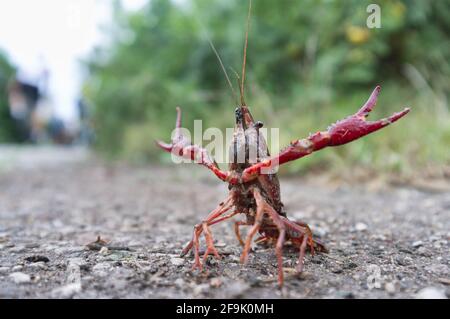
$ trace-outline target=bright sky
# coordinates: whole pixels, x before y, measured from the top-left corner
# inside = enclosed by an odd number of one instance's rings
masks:
[[[111,0],[0,0],[0,49],[5,50],[14,64],[28,73],[37,73],[40,65],[44,62],[50,74],[49,83],[49,93],[57,115],[66,120],[74,120],[75,104],[78,97],[82,78],[81,69],[78,62],[80,58],[85,57],[95,45],[104,41],[105,37],[98,27],[111,21]],[[121,0],[125,7],[130,10],[138,10],[147,0]]]

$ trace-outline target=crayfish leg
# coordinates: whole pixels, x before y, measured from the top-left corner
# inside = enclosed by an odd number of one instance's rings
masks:
[[[261,226],[264,213],[263,207],[258,207],[256,213],[255,222],[253,226],[248,233],[246,240],[240,260],[241,263],[244,264],[247,262],[249,253],[251,248],[251,243],[253,238],[260,228]]]
[[[235,234],[241,246],[244,247],[245,245],[244,241],[242,239],[239,228],[241,226],[249,226],[253,224],[246,222],[248,221],[236,221],[234,225],[234,228]]]
[[[219,204],[217,208],[212,211],[201,223],[197,224],[194,228],[192,240],[185,246],[181,253],[181,257],[185,256],[189,251],[194,250],[194,262],[192,270],[199,269],[201,272],[203,269],[203,264],[206,260],[207,256],[212,253],[217,259],[221,259],[220,255],[214,245],[214,242],[212,234],[209,228],[209,226],[213,225],[228,219],[234,216],[239,212],[233,211],[226,215],[223,214],[227,213],[233,206],[233,199],[232,195],[229,195],[226,200]],[[199,241],[202,233],[204,233],[206,244],[206,250],[203,256],[203,263],[201,262],[200,257],[200,247]]]
[[[278,229],[279,230],[276,247],[275,249],[277,258],[278,270],[278,282],[280,287],[282,287],[284,282],[283,270],[282,263],[282,252],[286,237],[286,226],[283,222],[282,218],[267,201],[266,202],[257,188],[253,192],[257,206],[257,213],[256,218],[255,225],[251,230],[259,230],[261,223],[264,214],[268,214]],[[245,249],[241,257],[241,262],[246,260],[251,240],[254,234],[250,233],[252,236],[248,236]]]

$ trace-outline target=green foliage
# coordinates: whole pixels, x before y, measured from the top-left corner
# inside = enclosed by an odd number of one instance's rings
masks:
[[[14,142],[16,134],[14,134],[15,128],[14,122],[9,113],[8,101],[7,92],[8,83],[10,79],[14,72],[14,68],[12,66],[9,62],[5,54],[0,51],[0,143],[10,142]]]
[[[433,161],[441,164],[450,162],[443,149],[450,144],[448,105],[450,81],[450,45],[446,32],[450,27],[450,7],[446,1],[385,0],[378,2],[381,8],[381,29],[368,29],[366,25],[368,0],[328,1],[288,1],[254,0],[248,54],[246,99],[258,119],[263,120],[268,127],[280,127],[283,143],[324,127],[331,122],[353,113],[366,100],[376,83],[384,87],[374,118],[385,116],[407,105],[414,109],[408,117],[389,129],[343,148],[325,151],[290,165],[289,170],[301,170],[312,166],[326,167],[333,163],[357,164],[397,170],[401,167],[411,168]],[[213,126],[221,128],[232,127],[235,102],[232,98],[216,58],[207,41],[211,38],[220,54],[234,85],[236,81],[232,68],[240,73],[248,3],[244,1],[197,0],[187,1],[181,5],[165,0],[152,0],[142,11],[127,15],[116,1],[115,23],[109,30],[113,37],[110,45],[96,50],[88,62],[91,75],[86,84],[86,95],[95,107],[94,121],[96,128],[98,149],[106,154],[144,160],[164,156],[153,144],[154,137],[168,140],[174,124],[175,106],[180,105],[185,112],[184,127],[191,128],[194,119],[204,119],[203,127]]]

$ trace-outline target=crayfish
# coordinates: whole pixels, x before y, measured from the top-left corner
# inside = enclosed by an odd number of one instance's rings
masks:
[[[181,252],[182,257],[193,249],[194,255],[193,269],[202,270],[208,255],[212,254],[218,259],[222,259],[215,247],[210,227],[240,214],[245,215],[245,220],[233,222],[236,236],[243,249],[240,260],[242,264],[246,263],[251,249],[251,245],[255,235],[260,235],[254,243],[264,243],[275,246],[278,268],[278,284],[283,286],[282,250],[287,243],[299,249],[299,256],[296,271],[302,272],[305,254],[308,249],[313,255],[315,251],[326,252],[326,247],[319,239],[315,238],[309,226],[305,223],[288,219],[280,198],[280,184],[276,173],[273,169],[283,164],[300,158],[327,147],[343,145],[388,126],[406,115],[410,111],[409,107],[389,117],[376,121],[366,121],[367,117],[374,107],[381,87],[376,87],[365,104],[354,114],[330,126],[327,130],[317,132],[304,139],[295,140],[277,155],[270,156],[264,135],[259,133],[263,122],[255,121],[244,99],[244,87],[246,54],[248,35],[247,27],[242,75],[240,86],[241,101],[235,111],[235,127],[230,149],[229,167],[227,171],[221,170],[205,149],[192,143],[181,131],[181,110],[177,106],[177,115],[174,133],[171,143],[156,142],[162,149],[177,156],[193,160],[212,171],[219,179],[229,184],[229,195],[210,214],[194,227],[192,239]],[[203,233],[205,240],[206,248],[201,261],[199,239]],[[240,233],[240,226],[251,226],[244,241]]]

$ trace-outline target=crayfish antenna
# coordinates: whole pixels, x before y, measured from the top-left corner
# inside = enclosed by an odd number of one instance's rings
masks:
[[[252,5],[252,0],[249,0],[249,6],[247,20],[247,25],[245,37],[244,51],[243,56],[242,73],[242,77],[240,85],[241,106],[245,106],[247,104],[245,103],[244,90],[245,79],[246,73],[245,75],[246,69],[247,48],[248,46],[248,38],[250,26],[251,9]]]
[[[238,102],[237,96],[233,86],[221,58],[212,41],[208,38],[208,41],[212,49],[218,60],[222,70],[225,76],[227,82],[231,90],[233,98],[236,101],[234,102]]]

